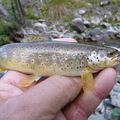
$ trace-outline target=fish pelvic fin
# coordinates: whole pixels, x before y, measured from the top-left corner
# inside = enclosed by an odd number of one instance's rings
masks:
[[[83,89],[84,92],[89,91],[93,91],[94,89],[94,81],[92,72],[88,69],[85,69],[81,75],[81,78]]]
[[[32,83],[38,80],[40,79],[38,78],[41,78],[36,75],[28,75],[28,76],[24,78],[19,81],[18,86],[24,88],[24,87],[28,87],[32,85]]]

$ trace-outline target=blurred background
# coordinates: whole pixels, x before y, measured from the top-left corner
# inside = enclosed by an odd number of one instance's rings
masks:
[[[101,46],[105,45],[113,47],[119,50],[120,48],[120,0],[0,0],[0,46],[6,44],[16,42],[29,42],[41,40],[70,37],[70,38],[74,38],[80,43],[97,45],[101,45]],[[120,68],[118,65],[117,69],[118,73],[117,81],[116,79],[116,84],[113,89],[105,100],[101,104],[96,110],[94,114],[88,120],[120,120]]]

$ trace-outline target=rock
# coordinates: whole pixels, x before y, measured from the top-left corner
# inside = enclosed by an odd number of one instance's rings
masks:
[[[105,29],[109,29],[111,26],[112,25],[106,22],[103,22],[100,24],[102,28],[103,27]]]
[[[113,29],[114,29],[116,33],[120,32],[120,23],[116,23],[118,24],[113,25]]]
[[[52,23],[48,21],[47,21],[44,19],[40,19],[39,18],[38,23],[46,24],[48,27],[52,26]]]
[[[85,31],[85,26],[83,22],[83,20],[82,22],[80,18],[76,18],[72,21],[72,25],[71,23],[73,29],[77,31],[79,33],[81,33]]]
[[[21,31],[21,33],[26,34],[39,34],[39,31],[36,30],[30,27],[25,27],[27,28],[22,28]]]
[[[113,105],[112,107],[110,99],[105,99],[104,102],[104,110],[103,114],[105,119],[107,120],[111,120],[111,116]]]
[[[94,25],[96,25],[100,24],[101,20],[102,22],[102,17],[95,16],[91,16],[90,18],[90,22]]]
[[[110,0],[101,0],[100,2],[100,6],[105,6],[110,4]]]
[[[50,31],[49,33],[49,37],[50,35],[52,39],[59,38],[63,38],[64,35],[61,33],[57,31]]]
[[[65,26],[58,24],[55,26],[57,31],[60,32],[64,32],[65,30]]]
[[[90,120],[105,120],[103,116],[102,115],[98,115],[94,114],[92,115],[87,119]]]
[[[76,10],[74,11],[76,12],[74,12],[76,16],[79,16],[85,14],[87,10],[86,8],[81,8]]]
[[[33,25],[35,30],[39,31],[40,33],[48,31],[48,28],[46,24],[44,23],[38,23],[40,22],[36,23]]]
[[[87,33],[86,38],[92,40],[93,41],[97,41],[101,39],[101,37],[105,34],[98,28],[94,28],[94,29]]]
[[[111,98],[111,104],[117,107],[120,107],[120,84],[118,82],[114,87],[111,93],[110,92]]]
[[[119,39],[120,39],[120,32],[119,32],[115,34],[115,37]]]
[[[88,28],[90,28],[91,24],[90,21],[86,20],[84,20],[84,25]]]
[[[115,40],[116,39],[115,34],[116,34],[114,30],[112,31],[106,31],[106,34],[109,36],[110,40]]]
[[[0,18],[7,18],[9,15],[7,11],[3,6],[4,5],[0,4]]]

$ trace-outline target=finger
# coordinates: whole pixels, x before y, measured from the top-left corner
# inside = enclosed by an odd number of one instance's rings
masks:
[[[62,112],[60,112],[62,111],[58,112],[55,116],[53,120],[67,120]]]
[[[116,75],[116,73],[114,69],[110,68],[106,69],[99,73],[95,80],[95,88],[94,92],[87,92],[84,94],[83,94],[76,99],[72,104],[65,108],[64,113],[67,119],[72,120],[77,120],[81,119],[82,120],[86,120],[89,115],[93,112],[105,96],[109,93],[113,86],[116,80],[115,81]]]
[[[11,100],[6,103],[8,107],[11,101],[12,102],[14,103],[13,108],[16,110],[13,110],[13,111],[23,110],[24,107],[26,109],[23,114],[24,115],[26,115],[26,118],[31,118],[31,119],[32,120],[32,118],[36,119],[39,115],[42,120],[43,118],[41,117],[46,117],[43,119],[49,120],[53,119],[55,114],[68,103],[72,101],[79,93],[81,89],[81,82],[79,78],[73,78],[58,76],[53,76],[49,78],[36,85],[20,96]],[[25,117],[23,116],[21,116],[21,120],[22,119]],[[29,114],[27,114],[27,113],[29,109]],[[27,102],[22,102],[25,101]],[[19,106],[18,108],[16,107]],[[20,114],[22,115],[22,113]],[[14,102],[15,101],[17,102]]]

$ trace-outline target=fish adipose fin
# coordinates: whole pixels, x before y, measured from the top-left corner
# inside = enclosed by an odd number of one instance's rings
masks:
[[[93,74],[89,71],[91,70],[85,69],[83,73],[82,72],[81,77],[83,89],[84,92],[87,90],[93,91],[94,89],[94,85]]]
[[[20,80],[18,84],[19,87],[28,87],[35,81],[39,80],[41,78],[35,75],[28,75],[28,76]]]

